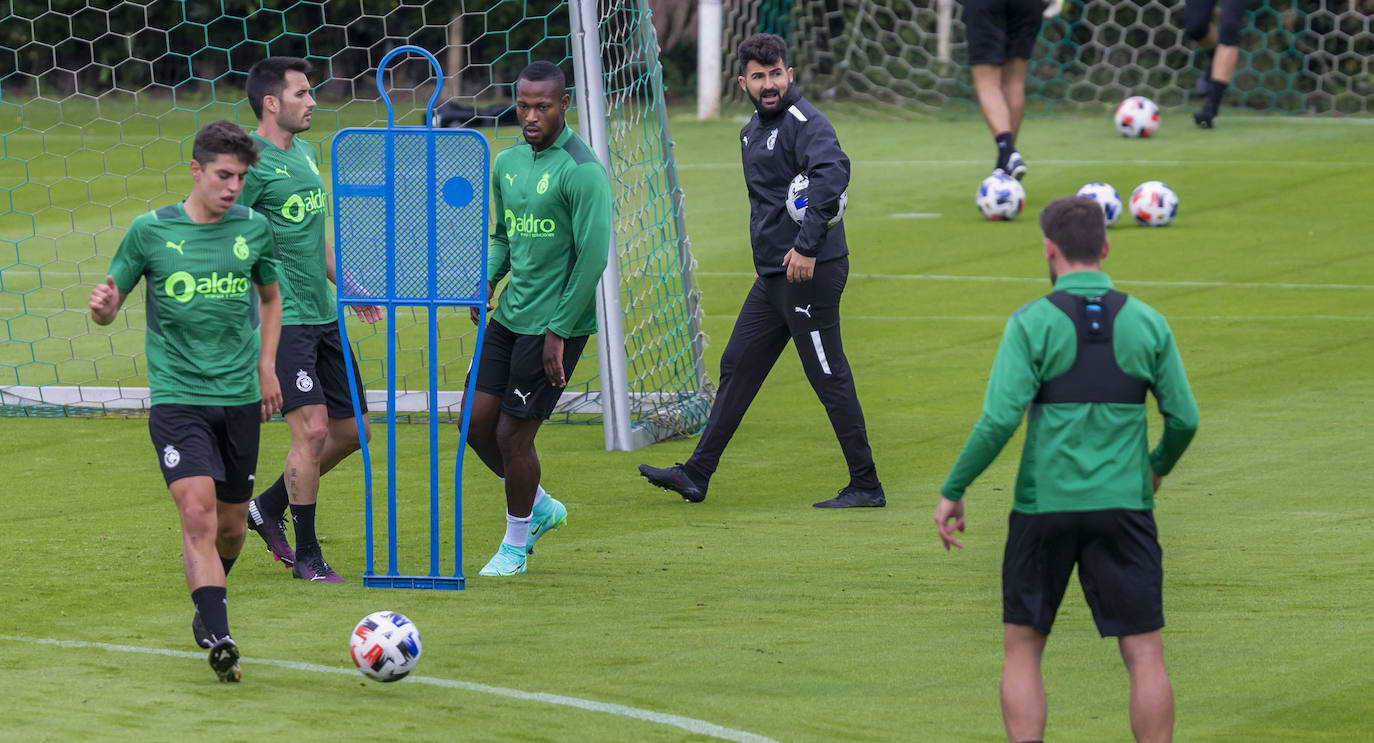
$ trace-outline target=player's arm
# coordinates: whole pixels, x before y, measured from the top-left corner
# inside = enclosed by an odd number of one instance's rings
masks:
[[[967,488],[995,459],[1019,426],[1026,409],[1038,391],[1038,382],[1030,358],[1029,338],[1018,313],[1008,321],[990,375],[985,395],[983,412],[966,441],[942,488],[935,516],[942,540],[947,550],[950,546],[963,547],[952,536],[952,529],[962,531],[964,527],[962,498]]]
[[[493,209],[493,226],[488,247],[486,294],[487,310],[492,310],[491,302],[495,286],[510,270],[510,250],[506,224],[504,217],[505,213],[501,188],[499,160],[491,167],[491,178],[490,191]],[[470,311],[471,321],[475,324],[480,321],[480,310],[474,306]]]
[[[795,144],[795,150],[801,172],[806,173],[810,181],[808,192],[808,203],[805,215],[793,247],[800,255],[813,258],[819,253],[829,229],[829,222],[838,214],[840,195],[846,191],[850,177],[850,160],[842,150],[833,127],[826,118],[817,118],[806,122],[800,127]]]
[[[260,356],[258,362],[258,368],[261,396],[261,419],[265,422],[282,406],[282,395],[275,368],[275,364],[281,331],[282,305],[277,273],[279,268],[276,260],[264,253],[253,266],[252,273],[259,300]]]
[[[117,249],[104,282],[93,287],[88,304],[93,322],[104,327],[113,322],[119,310],[145,270],[141,246],[141,222],[136,219],[125,235]]]
[[[1161,319],[1163,330],[1161,346],[1156,356],[1154,383],[1151,388],[1164,422],[1161,438],[1158,445],[1150,454],[1150,465],[1153,474],[1159,477],[1168,475],[1191,442],[1199,426],[1199,413],[1177,347],[1166,323]]]
[[[563,340],[573,335],[576,322],[593,300],[598,283],[608,264],[612,222],[611,183],[600,162],[581,164],[574,171],[565,189],[570,208],[573,239],[573,263],[558,304],[547,327],[543,355],[543,365],[550,382],[556,386],[566,385],[562,363]]]
[[[565,188],[571,216],[573,263],[560,300],[546,329],[564,338],[571,337],[576,322],[593,299],[598,282],[608,263],[612,216],[611,192],[609,179],[600,162],[582,164],[573,171],[570,181]]]

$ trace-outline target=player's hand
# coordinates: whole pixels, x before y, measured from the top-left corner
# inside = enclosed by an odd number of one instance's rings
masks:
[[[953,501],[941,496],[934,512],[934,518],[942,544],[947,552],[951,546],[962,549],[963,544],[952,535],[955,530],[961,532],[965,531],[964,510],[963,501]]]
[[[259,371],[261,398],[261,421],[266,422],[270,420],[273,414],[281,408],[283,400],[280,384],[274,369],[267,369],[260,366]]]
[[[794,249],[789,250],[784,257],[782,264],[786,269],[787,282],[792,283],[799,283],[811,280],[813,278],[816,259],[812,257],[803,256]]]
[[[97,324],[104,325],[109,324],[113,319],[119,308],[119,291],[112,276],[107,275],[104,283],[96,285],[93,289],[88,304],[93,317]]]
[[[492,303],[493,287],[491,282],[487,282],[486,287],[486,309],[487,313],[491,312],[493,308]],[[474,325],[480,324],[481,312],[477,306],[470,308],[470,318]]]
[[[545,373],[551,385],[558,388],[566,387],[566,381],[563,364],[564,339],[550,330],[545,333],[542,356],[542,361]]]
[[[382,320],[384,316],[384,312],[382,308],[378,306],[371,306],[353,305],[353,309],[359,320],[370,324],[374,324]]]
[[[1152,493],[1157,493],[1162,483],[1162,477],[1152,470],[1151,471],[1152,489]]]

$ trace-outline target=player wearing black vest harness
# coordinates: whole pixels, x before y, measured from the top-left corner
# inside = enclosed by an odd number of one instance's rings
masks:
[[[1170,328],[1160,313],[1137,299],[1116,291],[1099,264],[1108,251],[1103,214],[1093,201],[1080,197],[1065,197],[1049,203],[1039,217],[1054,293],[1020,307],[1007,323],[987,387],[983,412],[943,486],[934,517],[944,546],[963,547],[952,532],[964,529],[963,497],[968,486],[993,461],[1025,417],[1028,427],[1016,485],[1003,566],[1004,664],[1001,691],[1005,723],[1011,742],[1041,740],[1047,708],[1039,661],[1074,566],[1101,636],[1116,636],[1131,679],[1130,723],[1138,741],[1168,741],[1173,725],[1172,692],[1162,659],[1162,561],[1153,514],[1153,494],[1188,446],[1198,426],[1198,413]],[[1145,397],[1150,390],[1165,421],[1162,436],[1154,451],[1148,448]]]
[[[839,306],[849,268],[843,221],[830,226],[849,181],[850,164],[829,121],[792,86],[794,72],[787,65],[785,41],[772,34],[757,34],[746,39],[738,48],[741,86],[755,104],[756,113],[741,131],[743,169],[751,207],[750,234],[757,277],[741,309],[721,361],[720,386],[701,439],[688,462],[668,469],[640,465],[639,472],[654,484],[678,493],[688,502],[701,502],[722,454],[767,375],[790,341],[796,348],[806,375],[826,410],[849,468],[849,484],[834,498],[813,504],[819,508],[882,507],[886,502],[869,447],[863,415],[841,340]],[[785,209],[789,184],[800,172],[809,175],[808,204],[802,224],[798,225]]]

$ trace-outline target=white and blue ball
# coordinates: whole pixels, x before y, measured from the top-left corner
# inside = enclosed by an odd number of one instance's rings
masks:
[[[804,218],[808,203],[809,178],[807,174],[801,173],[794,177],[789,186],[786,201],[786,207],[789,214],[796,223],[801,224]],[[847,206],[847,190],[839,196],[839,205],[837,214],[828,222],[832,226],[840,221],[844,214]]]
[[[1136,187],[1130,196],[1129,207],[1136,222],[1141,226],[1160,227],[1169,225],[1177,215],[1179,203],[1178,195],[1162,181],[1147,181]]]
[[[1002,173],[994,173],[983,180],[976,194],[976,205],[981,214],[987,219],[993,221],[1010,221],[1016,218],[1024,208],[1026,197],[1024,189],[1018,180]]]
[[[1093,182],[1085,185],[1077,191],[1077,196],[1089,198],[1096,202],[1103,211],[1107,228],[1113,226],[1120,217],[1123,211],[1123,203],[1117,191],[1110,184],[1101,182]]]
[[[379,682],[394,682],[404,678],[416,667],[421,651],[420,635],[415,625],[404,615],[391,611],[379,611],[368,615],[356,625],[350,638],[350,654],[355,664],[364,675]]]

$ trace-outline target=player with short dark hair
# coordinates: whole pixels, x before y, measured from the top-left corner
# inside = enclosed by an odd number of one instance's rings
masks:
[[[701,502],[725,449],[773,365],[790,342],[798,352],[805,373],[826,411],[849,468],[849,482],[835,497],[813,504],[818,508],[884,507],[885,496],[874,465],[863,415],[841,338],[839,306],[850,268],[843,221],[829,224],[839,213],[839,201],[850,180],[850,161],[840,147],[833,125],[795,89],[784,40],[773,34],[756,34],[737,47],[741,74],[738,81],[757,109],[741,132],[743,168],[750,204],[750,237],[757,276],[744,302],[721,361],[720,386],[698,445],[687,462],[666,469],[641,464],[638,471],[654,485],[676,492],[689,502]],[[802,224],[795,223],[785,206],[792,178],[803,173],[809,177],[808,202]]]
[[[1116,291],[1099,264],[1108,252],[1103,212],[1092,199],[1074,196],[1053,200],[1042,212],[1043,249],[1055,291],[1018,309],[1007,322],[988,383],[983,411],[942,488],[934,517],[944,548],[963,547],[952,532],[965,530],[963,497],[970,484],[989,466],[1025,418],[1027,429],[1015,490],[1003,566],[1004,665],[1000,692],[1006,730],[1012,743],[1043,739],[1047,700],[1039,663],[1074,566],[1101,636],[1117,637],[1131,683],[1130,719],[1137,741],[1168,741],[1173,733],[1173,696],[1162,658],[1162,560],[1153,513],[1153,496],[1191,442],[1198,426],[1198,412],[1168,322],[1144,302]],[[1164,418],[1164,431],[1154,451],[1147,449],[1146,390],[1152,393]]]
[[[541,424],[550,416],[576,366],[589,335],[597,331],[595,288],[608,263],[611,232],[611,188],[608,173],[587,144],[567,126],[565,117],[570,101],[563,72],[551,62],[537,61],[524,68],[515,84],[515,108],[523,133],[522,141],[497,155],[491,167],[491,190],[495,222],[489,248],[487,294],[491,298],[499,281],[506,280],[487,325],[484,347],[472,393],[468,443],[490,470],[504,480],[507,529],[498,550],[479,573],[484,576],[510,576],[526,572],[527,558],[539,537],[566,524],[567,509],[540,486],[541,468],[534,442]],[[475,324],[481,316],[478,307],[470,313]]]
[[[997,150],[994,173],[1003,173],[1020,180],[1028,171],[1026,163],[1015,146],[1025,109],[1025,84],[1029,60],[1044,18],[1045,0],[965,0],[963,10],[973,85],[985,121],[994,138]]]
[[[281,315],[272,233],[266,219],[234,203],[257,153],[247,135],[232,121],[215,121],[204,126],[195,137],[190,171],[194,186],[185,201],[140,215],[131,224],[114,256],[105,282],[93,288],[89,302],[92,320],[108,326],[140,279],[146,279],[146,358],[151,400],[149,430],[164,478],[180,514],[185,577],[196,609],[192,624],[196,642],[209,650],[209,662],[222,682],[240,681],[239,651],[229,632],[225,580],[242,547],[246,533],[244,526],[257,462],[260,426],[282,403],[274,367]]]
[[[276,253],[280,261],[283,302],[283,326],[276,367],[284,398],[282,410],[290,428],[291,442],[283,474],[248,506],[249,526],[261,536],[274,557],[290,567],[295,578],[323,582],[344,581],[325,560],[316,535],[315,516],[321,476],[360,447],[358,429],[371,436],[365,400],[360,398],[361,416],[355,421],[344,355],[353,351],[342,346],[335,298],[330,283],[336,280],[334,253],[326,238],[328,199],[312,146],[295,136],[309,129],[315,104],[308,77],[313,68],[306,60],[293,57],[270,57],[255,63],[248,74],[247,93],[259,125],[251,136],[261,158],[244,185],[240,201],[270,219],[276,234]],[[297,545],[293,551],[285,536],[283,518],[290,508]],[[354,307],[360,319],[375,323],[382,315],[377,307]],[[363,388],[355,358],[353,376],[360,393]]]
[[[1187,36],[1213,52],[1199,83],[1206,99],[1201,110],[1194,113],[1194,121],[1199,128],[1212,129],[1222,101],[1237,64],[1241,30],[1245,14],[1249,4],[1248,0],[1222,0],[1219,23],[1214,26],[1212,20],[1217,0],[1185,0],[1184,23]]]

